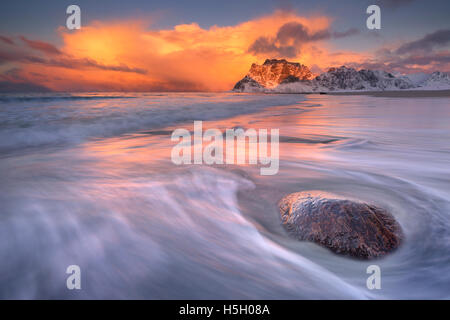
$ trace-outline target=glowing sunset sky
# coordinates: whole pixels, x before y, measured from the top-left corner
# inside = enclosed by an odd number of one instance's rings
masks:
[[[450,71],[450,1],[379,0],[372,2],[380,5],[382,12],[382,30],[367,30],[365,10],[370,3],[363,1],[180,1],[79,1],[75,2],[57,1],[31,2],[22,0],[1,4],[0,59],[0,91],[39,91],[43,90],[74,91],[213,91],[228,90],[246,73],[253,62],[261,63],[267,58],[281,58],[305,64],[318,74],[330,67],[343,65],[406,73],[439,71]],[[65,26],[66,6],[77,3],[81,8],[82,30],[68,31]]]

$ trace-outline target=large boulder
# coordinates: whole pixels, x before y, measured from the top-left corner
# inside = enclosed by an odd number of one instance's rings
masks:
[[[336,253],[362,259],[370,259],[380,257],[394,250],[400,245],[402,237],[402,230],[391,214],[386,210],[370,204],[345,199],[336,195],[322,192],[299,192],[288,195],[280,201],[279,207],[283,224],[287,230],[299,240],[311,241],[328,248]]]

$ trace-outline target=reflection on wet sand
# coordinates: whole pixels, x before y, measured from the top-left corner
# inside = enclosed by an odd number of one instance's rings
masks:
[[[31,109],[36,142],[46,142],[37,149],[27,147],[31,138],[26,128],[10,126],[2,129],[22,133],[14,136],[16,149],[7,149],[0,161],[3,182],[0,186],[0,201],[4,207],[0,225],[1,297],[42,298],[267,298],[441,298],[449,296],[450,272],[450,216],[449,166],[450,112],[444,99],[400,99],[361,96],[301,95],[263,96],[249,95],[191,96],[169,95],[107,101],[101,106],[88,100],[81,100],[79,112],[69,129],[67,118],[49,120],[39,118]],[[383,290],[369,292],[366,287],[366,263],[338,256],[314,244],[291,239],[282,228],[277,203],[284,195],[305,190],[318,190],[379,205],[393,213],[405,233],[405,242],[396,252],[377,262],[383,271]],[[228,128],[280,129],[280,170],[275,176],[260,176],[259,165],[175,165],[171,160],[171,151],[176,142],[171,141],[171,133],[178,128],[193,130],[193,120],[203,120],[204,129],[217,128],[223,132]],[[78,296],[74,297],[65,288],[65,268],[76,263],[87,277]],[[88,107],[105,108],[103,117],[96,118],[97,111]],[[66,133],[82,128],[75,139]],[[112,122],[128,130],[114,131]],[[240,102],[247,113],[238,115]],[[159,100],[170,101],[158,110]],[[18,275],[29,274],[27,279],[17,281]],[[195,100],[205,108],[196,110]],[[48,135],[48,125],[54,130],[53,135]],[[61,108],[73,116],[73,110]]]

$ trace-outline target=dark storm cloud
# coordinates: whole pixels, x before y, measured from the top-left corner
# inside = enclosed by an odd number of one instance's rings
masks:
[[[450,63],[450,52],[438,52],[440,53],[436,53],[425,55],[416,55],[407,57],[398,61],[399,66],[400,65],[420,65],[424,66],[430,64],[446,64]]]
[[[29,47],[33,49],[41,51],[47,54],[53,55],[57,55],[61,54],[61,51],[51,44],[46,42],[40,41],[30,40],[26,38],[23,35],[19,38]]]
[[[135,73],[142,74],[146,74],[147,70],[136,68],[132,68],[124,64],[116,65],[107,65],[101,64],[94,60],[87,58],[77,59],[67,56],[63,56],[55,58],[45,58],[28,54],[21,51],[10,52],[6,51],[0,51],[0,65],[9,62],[17,62],[33,64],[40,64],[48,66],[59,67],[71,69],[80,69],[91,68],[114,71]]]
[[[1,36],[0,34],[0,40],[5,43],[8,44],[13,45],[15,44],[13,40],[10,38],[5,36]]]
[[[260,37],[249,47],[248,52],[256,54],[265,54],[274,53],[280,56],[290,58],[297,56],[300,52],[301,46],[305,43],[316,41],[331,39],[338,39],[358,34],[360,31],[354,28],[341,32],[333,32],[327,29],[326,29],[311,33],[303,24],[296,22],[291,22],[285,24],[279,28],[278,32],[274,38]]]
[[[63,58],[46,60],[45,64],[48,65],[53,66],[73,69],[90,68],[94,68],[104,70],[115,71],[136,73],[140,74],[144,74],[148,71],[138,68],[131,68],[124,64],[116,65],[107,65],[101,64],[92,59],[87,58],[77,59],[66,57]]]
[[[450,72],[450,51],[442,51],[440,52],[435,52],[424,54],[418,54],[403,56],[389,54],[384,56],[380,56],[376,59],[368,60],[362,63],[348,63],[349,66],[359,69],[361,68],[365,69],[380,70],[384,70],[389,72],[393,72],[395,71],[403,73],[417,72],[419,71],[426,72],[437,71]]]
[[[433,49],[437,47],[442,47],[450,43],[450,29],[442,29],[444,30],[439,30],[432,33],[428,34],[422,38],[411,42],[406,43],[400,46],[396,51],[396,53],[401,54],[418,51],[428,51]]]
[[[300,23],[294,22],[290,22],[292,23],[287,23],[280,27],[277,33],[275,41],[277,41],[283,44],[291,40],[300,43],[312,41],[321,40],[329,37],[329,33],[328,30],[325,30],[314,33],[309,33],[306,27]]]
[[[337,39],[351,36],[359,34],[359,30],[355,28],[351,28],[343,32],[337,32],[339,31],[333,32],[333,38],[335,38]]]
[[[38,57],[30,56],[21,52],[16,52],[0,51],[0,65],[5,63],[12,62],[18,62],[39,63],[44,63],[45,61],[46,60]]]
[[[404,73],[415,72],[421,71],[426,72],[437,71],[450,72],[450,51],[448,45],[450,45],[450,28],[443,30],[438,30],[416,40],[404,43],[399,46],[395,49],[389,48],[382,48],[376,51],[375,58],[362,62],[364,63],[356,64],[349,63],[349,65],[359,68],[376,69],[388,71],[396,71]]]
[[[277,45],[271,40],[266,37],[260,37],[249,47],[248,51],[252,53],[258,54],[265,53],[269,54],[270,53],[276,53],[280,56],[289,58],[297,55],[298,50],[295,46]]]

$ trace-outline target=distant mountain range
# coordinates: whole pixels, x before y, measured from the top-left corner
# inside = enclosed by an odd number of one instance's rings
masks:
[[[415,90],[441,90],[450,89],[450,74],[438,71],[431,74],[396,75],[383,71],[362,69],[358,71],[356,69],[343,66],[336,68],[331,68],[326,72],[314,77],[308,67],[299,63],[289,62],[284,59],[267,59],[264,64],[260,65],[254,63],[245,77],[234,85],[233,91],[244,92],[302,93],[310,92],[357,91],[378,91]]]

